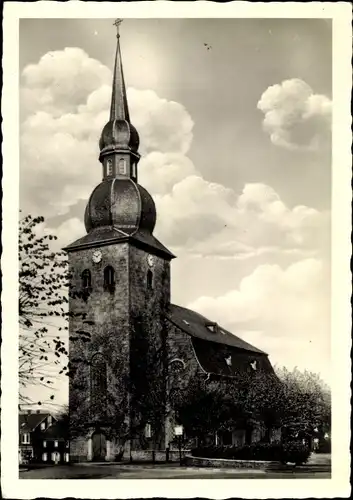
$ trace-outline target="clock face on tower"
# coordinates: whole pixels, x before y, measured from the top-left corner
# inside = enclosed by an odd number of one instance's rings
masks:
[[[154,259],[155,260],[153,255],[149,254],[147,258],[148,265],[151,267],[153,267],[154,263]]]
[[[98,250],[93,252],[92,259],[94,263],[98,263],[100,262],[102,258],[102,254],[101,251]]]

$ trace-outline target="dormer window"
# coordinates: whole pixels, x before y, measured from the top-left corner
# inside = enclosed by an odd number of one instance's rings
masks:
[[[250,367],[251,365],[252,370],[256,371],[257,369],[257,360],[252,360],[254,361],[250,362]]]
[[[225,358],[226,363],[228,366],[232,366],[232,358],[230,354],[229,356]]]
[[[113,293],[115,289],[115,272],[113,267],[111,266],[107,266],[104,270],[104,289],[108,290],[111,293]]]
[[[92,286],[91,285],[91,272],[87,269],[83,271],[81,276],[82,284],[82,288],[86,291],[90,291]]]
[[[214,333],[218,333],[219,329],[218,325],[216,324],[218,323],[209,323],[205,325],[210,332]]]
[[[123,158],[122,158],[119,160],[118,167],[119,174],[124,175],[126,175],[126,160]]]
[[[152,290],[153,288],[153,274],[151,270],[148,270],[147,273],[147,288],[148,290]]]

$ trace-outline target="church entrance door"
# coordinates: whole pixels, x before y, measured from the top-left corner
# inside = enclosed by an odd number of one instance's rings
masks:
[[[92,456],[93,456],[92,460],[95,461],[105,461],[106,455],[106,438],[103,434],[99,432],[95,432],[92,436]]]

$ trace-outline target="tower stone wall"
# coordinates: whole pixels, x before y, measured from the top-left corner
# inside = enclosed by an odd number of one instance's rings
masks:
[[[77,454],[81,460],[85,455],[89,458],[89,448],[82,444],[82,435],[86,443],[88,438],[84,436],[82,426],[86,426],[88,435],[98,426],[104,427],[106,417],[112,417],[118,409],[128,415],[128,403],[127,382],[129,375],[130,337],[129,290],[129,251],[128,244],[101,246],[102,260],[98,263],[93,263],[92,257],[96,248],[83,249],[69,254],[70,270],[72,276],[71,283],[73,291],[82,292],[82,272],[89,270],[91,274],[91,286],[85,298],[70,298],[70,310],[73,315],[69,326],[70,344],[70,371],[72,375],[69,388],[70,412],[73,418],[72,431],[80,433],[81,437],[71,443],[71,455],[74,460]],[[107,403],[106,412],[92,407],[91,394],[91,360],[96,353],[101,353],[106,361],[107,373]],[[111,265],[115,271],[115,285],[113,291],[104,288],[104,268]]]
[[[86,297],[70,298],[70,310],[73,315],[70,324],[70,371],[74,374],[70,379],[70,407],[73,418],[72,426],[80,435],[72,441],[71,456],[73,460],[90,460],[90,435],[98,428],[108,435],[115,435],[109,441],[112,460],[116,455],[113,442],[120,433],[120,445],[129,429],[133,429],[133,439],[125,440],[125,446],[144,447],[148,445],[143,435],[146,424],[154,421],[153,432],[154,447],[162,447],[164,426],[159,423],[164,419],[165,377],[165,360],[166,320],[164,315],[170,295],[170,262],[162,257],[153,256],[153,265],[149,265],[149,251],[134,247],[129,243],[115,244],[98,247],[102,257],[99,263],[93,263],[93,255],[97,248],[81,249],[69,254],[71,285],[74,294],[83,291],[82,274],[88,270],[91,275],[91,284]],[[107,362],[107,398],[106,413],[93,407],[91,391],[92,376],[91,360],[99,352]],[[114,290],[106,289],[104,285],[104,269],[110,265],[115,271]],[[147,275],[152,272],[152,287],[148,286]],[[109,429],[111,422],[115,423],[116,429]]]
[[[113,79],[111,106],[108,121],[103,128],[99,142],[103,179],[93,190],[86,207],[84,219],[87,234],[67,247],[71,277],[71,294],[68,305],[72,316],[69,327],[70,341],[70,376],[69,395],[71,439],[71,460],[115,460],[122,447],[139,448],[164,446],[164,427],[166,396],[166,378],[168,367],[166,310],[170,301],[170,261],[174,257],[153,235],[156,219],[155,204],[150,194],[138,184],[139,136],[130,119],[120,51],[119,33],[118,33]],[[145,432],[146,427],[152,431]]]
[[[140,431],[136,436],[134,446],[138,448],[151,446],[158,448],[164,445],[163,428],[162,423],[165,411],[165,367],[166,353],[165,349],[166,333],[166,327],[165,310],[170,297],[170,262],[164,258],[134,247],[130,247],[129,254],[130,315],[132,328],[130,359],[131,378],[133,385],[131,398],[132,422],[135,426],[140,424]],[[151,425],[151,437],[148,442],[144,437],[144,429],[147,424]],[[153,264],[149,264],[149,259],[153,259]]]

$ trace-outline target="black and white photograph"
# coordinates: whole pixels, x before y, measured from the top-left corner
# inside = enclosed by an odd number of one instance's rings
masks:
[[[71,2],[5,2],[4,25],[3,154],[2,353],[2,479],[5,495],[17,490],[22,498],[75,496],[116,498],[157,496],[190,496],[264,498],[349,496],[350,388],[350,176],[351,4],[328,4],[324,12],[319,3],[305,4],[269,4],[234,3],[172,2],[91,3]]]

